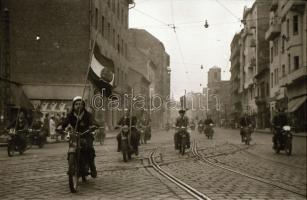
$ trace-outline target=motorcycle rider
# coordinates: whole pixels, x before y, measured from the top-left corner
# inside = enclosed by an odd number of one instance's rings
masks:
[[[132,116],[131,125],[131,144],[134,148],[136,156],[137,154],[138,156],[138,148],[140,137],[140,135],[136,127],[137,123],[137,118],[136,116]],[[118,125],[119,126],[124,127],[125,125],[129,127],[130,129],[130,110],[126,109],[124,112],[124,116],[119,120]],[[117,152],[120,152],[121,150],[121,133],[119,133],[116,138],[117,138],[117,142],[118,144],[117,148]]]
[[[17,145],[24,149],[25,149],[27,144],[26,137],[26,131],[28,131],[29,125],[29,123],[26,117],[27,115],[27,113],[25,109],[22,108],[18,110],[18,113],[16,119],[6,128],[9,129],[15,128],[16,133],[16,141]]]
[[[150,118],[144,113],[142,117],[138,122],[138,127],[143,128],[141,127],[146,127],[146,130],[149,135],[151,135],[151,123],[150,125],[151,121]]]
[[[282,127],[288,124],[289,124],[290,121],[286,113],[284,108],[278,108],[278,113],[274,116],[273,121],[273,125],[274,129],[273,134],[274,132],[273,139],[273,148],[275,149],[277,144],[277,140],[280,138],[281,134]]]
[[[213,120],[212,120],[210,115],[207,115],[207,117],[205,121],[204,122],[205,125],[208,126],[211,124],[214,124]]]
[[[84,132],[88,130],[92,127],[94,126],[94,120],[91,113],[88,112],[85,108],[85,101],[80,96],[76,96],[73,100],[72,107],[71,111],[68,113],[66,119],[62,122],[58,128],[59,130],[64,129],[69,125],[71,125],[75,131],[80,132]],[[97,173],[95,163],[95,150],[93,146],[93,142],[94,138],[92,135],[86,135],[85,137],[86,143],[86,147],[84,150],[83,155],[88,159],[90,170],[91,177],[95,178],[97,177]]]
[[[241,141],[244,142],[244,135],[243,135],[244,133],[243,128],[245,127],[249,127],[247,126],[252,125],[251,119],[249,117],[245,112],[242,117],[240,119],[240,124],[241,128],[240,129]]]
[[[185,117],[185,110],[181,109],[180,111],[179,109],[179,115],[181,116],[177,117],[175,125],[177,127],[181,127],[183,126],[187,128],[189,124],[189,119],[186,115]],[[178,149],[179,148],[178,144],[177,140],[178,141],[180,134],[179,136],[179,131],[176,131],[174,137],[175,149]],[[186,131],[187,137],[187,148],[190,148],[190,135],[188,131]]]

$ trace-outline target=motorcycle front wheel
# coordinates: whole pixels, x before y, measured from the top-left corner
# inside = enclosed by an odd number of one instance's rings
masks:
[[[15,150],[15,145],[12,143],[8,143],[7,150],[8,156],[10,157],[14,156]]]
[[[78,188],[78,175],[79,171],[77,161],[76,155],[74,154],[69,154],[68,161],[69,169],[68,173],[69,179],[69,186],[70,190],[72,193],[76,193]]]
[[[287,142],[287,144],[285,150],[285,152],[288,153],[286,154],[290,156],[292,153],[292,140],[289,139]]]
[[[185,154],[186,143],[186,139],[184,138],[181,139],[180,153],[183,155]]]

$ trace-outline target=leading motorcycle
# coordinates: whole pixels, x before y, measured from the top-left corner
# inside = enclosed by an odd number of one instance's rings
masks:
[[[93,133],[96,129],[96,127],[93,127],[82,133],[81,133],[74,131],[68,132],[67,138],[69,142],[68,157],[68,168],[69,186],[70,190],[72,193],[76,193],[78,189],[79,180],[80,176],[84,182],[89,174],[89,161],[85,155],[84,156],[84,152],[87,146],[87,142],[85,138],[86,137],[93,137],[94,133]],[[92,135],[87,135],[90,134]]]
[[[275,130],[278,131],[279,131],[279,133],[276,140],[276,143],[273,148],[274,148],[275,152],[278,153],[282,150],[283,150],[288,154],[286,155],[291,155],[292,153],[292,141],[293,135],[291,131],[291,126],[287,125],[286,125],[282,127],[275,127]]]

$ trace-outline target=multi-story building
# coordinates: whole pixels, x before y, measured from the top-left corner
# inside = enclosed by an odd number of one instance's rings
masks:
[[[297,130],[306,130],[307,126],[306,112],[307,86],[307,27],[307,2],[302,0],[274,0],[271,5],[270,20],[270,26],[266,34],[266,38],[270,43],[270,89],[271,105],[270,105],[272,116],[274,116],[277,107],[281,107],[286,108],[289,113],[292,117],[294,125],[297,126]]]
[[[37,0],[25,1],[11,0],[2,2],[1,8],[9,10],[9,21],[10,31],[9,35],[10,45],[9,49],[11,70],[11,80],[21,83],[26,94],[34,104],[43,112],[66,112],[73,97],[85,93],[84,97],[89,101],[90,95],[103,89],[108,96],[112,93],[121,94],[126,91],[125,85],[128,71],[127,51],[128,9],[133,0],[91,1],[77,0],[73,1],[65,0],[61,1],[53,0]],[[108,110],[103,115],[109,127],[114,126],[118,119],[118,110]],[[89,76],[90,82],[86,81],[88,73],[95,76]]]
[[[240,64],[241,38],[241,32],[236,34],[235,35],[231,43],[231,56],[230,58],[231,66],[230,70],[231,74],[231,80],[230,78],[231,84],[231,109],[231,120],[234,122],[238,122],[240,115],[241,117],[242,111],[241,92],[239,92],[240,90],[240,82],[241,78],[240,73]]]
[[[214,121],[220,126],[226,125],[229,122],[231,110],[229,109],[231,104],[231,93],[229,92],[231,89],[231,82],[229,81],[221,80],[221,68],[220,68],[216,66],[214,67],[209,69],[208,76],[208,86],[206,94],[207,95],[208,103],[208,108],[209,108],[208,112],[212,117],[213,121]]]
[[[241,33],[241,47],[240,64],[241,62],[240,74],[242,78],[241,82],[242,102],[242,110],[254,118],[255,124],[258,128],[263,128],[269,124],[269,114],[267,111],[269,93],[268,86],[269,81],[268,72],[269,67],[268,50],[268,43],[265,39],[265,32],[267,29],[269,22],[269,12],[271,1],[269,0],[256,0],[251,8],[245,8],[242,21],[244,25],[244,27]]]
[[[156,38],[146,31],[141,29],[129,29],[128,42],[129,46],[128,57],[132,68],[141,73],[148,79],[150,83],[149,88],[150,100],[150,104],[149,109],[152,121],[152,125],[156,127],[161,127],[166,122],[169,117],[169,112],[166,108],[167,99],[169,99],[170,91],[170,80],[169,59],[169,55],[165,51],[164,45]]]

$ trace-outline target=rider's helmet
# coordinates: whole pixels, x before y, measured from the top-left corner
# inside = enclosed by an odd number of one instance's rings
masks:
[[[81,96],[77,96],[73,98],[73,108],[75,103],[75,102],[79,101],[83,101],[82,102],[85,106],[85,101],[84,100]]]
[[[180,109],[179,112],[179,114],[185,114],[185,110],[184,109]]]

